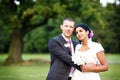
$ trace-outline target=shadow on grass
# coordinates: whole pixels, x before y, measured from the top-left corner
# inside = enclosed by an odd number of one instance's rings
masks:
[[[30,65],[43,64],[50,64],[50,61],[45,59],[31,59],[24,61],[20,63],[14,64],[9,65],[10,66],[19,65]],[[7,65],[5,65],[1,62],[0,61],[0,66],[9,66]]]

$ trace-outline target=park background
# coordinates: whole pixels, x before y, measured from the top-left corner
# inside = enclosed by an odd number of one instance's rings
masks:
[[[84,23],[89,25],[93,31],[94,33],[93,41],[100,42],[104,48],[105,50],[106,56],[109,63],[109,71],[100,73],[102,78],[102,80],[119,80],[120,64],[120,58],[119,60],[120,54],[120,5],[120,0],[114,0],[114,3],[109,3],[105,6],[103,6],[100,2],[100,0],[0,0],[0,80],[45,80],[46,77],[49,69],[50,63],[49,65],[50,58],[47,44],[49,39],[61,33],[60,28],[59,28],[64,18],[68,17],[73,18],[76,22],[77,23]],[[75,35],[73,35],[73,38],[76,39]]]

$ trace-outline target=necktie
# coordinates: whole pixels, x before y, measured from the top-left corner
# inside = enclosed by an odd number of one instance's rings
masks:
[[[71,41],[69,39],[67,42],[69,45],[70,51],[72,55],[72,50]]]
[[[69,47],[71,55],[72,55],[72,49],[71,40],[68,40],[67,42],[69,45]],[[70,75],[71,76],[74,70],[74,69],[71,65],[69,69]]]

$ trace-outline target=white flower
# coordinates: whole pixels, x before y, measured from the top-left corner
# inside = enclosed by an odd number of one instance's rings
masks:
[[[70,44],[67,43],[63,45],[66,47],[70,47]]]
[[[72,61],[75,63],[73,64],[81,65],[85,65],[85,58],[82,56],[78,54],[76,54],[72,56]]]

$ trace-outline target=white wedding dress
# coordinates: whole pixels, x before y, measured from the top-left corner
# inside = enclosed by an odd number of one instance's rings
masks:
[[[75,50],[75,54],[72,56],[72,60],[73,60],[75,64],[80,65],[85,65],[85,63],[91,63],[91,62],[95,64],[100,64],[98,59],[97,58],[96,53],[97,55],[97,52],[104,50],[102,46],[101,45],[101,44],[93,42],[90,40],[89,43],[88,47],[89,45],[89,49],[86,51],[79,51],[79,49],[80,49],[82,45],[80,44],[77,45]],[[100,80],[100,78],[99,73],[93,72],[80,72],[79,70],[75,69],[74,73],[73,71],[72,79],[70,80]]]

